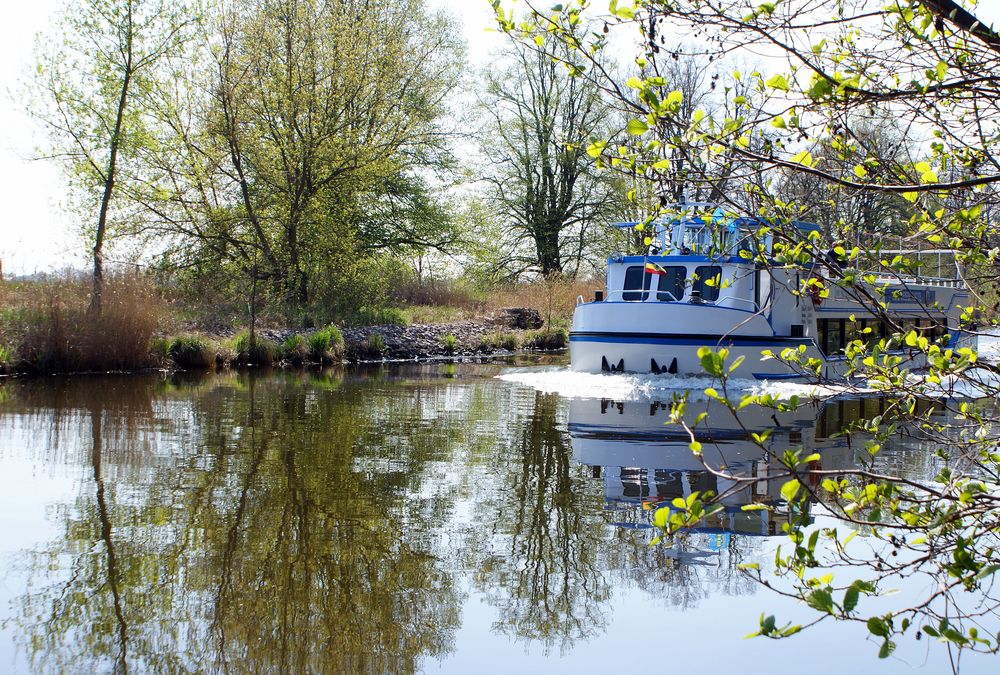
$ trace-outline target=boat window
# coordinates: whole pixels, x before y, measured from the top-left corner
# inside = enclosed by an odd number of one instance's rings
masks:
[[[828,356],[842,352],[845,346],[846,319],[819,319],[817,322],[818,343],[821,350]]]
[[[626,269],[622,297],[623,301],[645,301],[648,297],[650,293],[641,291],[648,291],[650,287],[651,275],[644,272],[644,266],[631,266]]]
[[[718,299],[721,285],[721,267],[717,266],[698,266],[695,270],[695,277],[692,288],[693,291],[699,291],[702,299],[709,302],[713,302]]]
[[[657,300],[662,301],[678,301],[683,298],[686,278],[686,267],[680,266],[665,267],[666,274],[659,275],[658,286]]]

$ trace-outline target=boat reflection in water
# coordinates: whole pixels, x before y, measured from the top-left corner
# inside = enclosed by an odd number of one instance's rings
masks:
[[[708,413],[706,418],[693,429],[694,438],[703,446],[701,458],[690,451],[691,435],[679,424],[668,424],[671,404],[657,401],[625,401],[577,399],[570,403],[569,428],[576,462],[592,467],[593,477],[603,477],[605,485],[605,509],[621,512],[616,526],[651,529],[654,511],[695,492],[716,494],[723,509],[707,518],[692,531],[709,535],[701,544],[712,550],[727,546],[729,534],[767,536],[782,534],[782,526],[791,516],[780,492],[788,471],[774,459],[789,448],[802,448],[802,456],[818,453],[821,459],[811,465],[811,469],[851,468],[854,453],[842,437],[830,438],[821,420],[822,404],[808,405],[788,414],[754,406],[741,410],[739,422],[717,402],[688,402],[683,419],[690,428],[699,414]],[[762,449],[750,436],[765,430],[771,431]],[[767,504],[771,509],[742,510],[748,504]]]

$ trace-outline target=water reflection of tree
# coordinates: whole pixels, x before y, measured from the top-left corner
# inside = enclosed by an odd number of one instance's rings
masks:
[[[487,526],[490,541],[478,550],[476,584],[496,608],[499,618],[494,629],[516,637],[566,648],[574,641],[602,632],[607,622],[605,610],[612,590],[600,562],[601,550],[609,535],[602,513],[602,498],[594,483],[585,479],[584,468],[575,464],[557,396],[537,394],[523,421],[523,432],[512,440],[512,446],[497,453],[492,470],[498,473],[500,492],[487,496],[483,511],[491,515],[492,523]]]
[[[751,595],[757,591],[757,586],[737,568],[740,563],[756,559],[761,544],[756,538],[744,535],[701,534],[694,533],[654,546],[645,546],[646,538],[640,536],[633,530],[623,530],[617,533],[618,546],[608,547],[609,565],[623,585],[628,584],[641,589],[657,600],[682,609],[692,609],[708,597],[720,595],[732,596]],[[720,548],[709,546],[711,539],[724,541]]]
[[[426,534],[439,524],[426,521],[421,503],[412,508],[406,497],[437,448],[416,446],[399,450],[400,471],[356,470],[366,451],[357,441],[369,431],[363,384],[344,392],[305,387],[287,378],[256,386],[252,377],[194,393],[188,406],[155,400],[157,414],[131,426],[133,435],[108,434],[109,421],[121,412],[102,403],[89,408],[52,407],[48,419],[79,435],[90,424],[92,445],[85,458],[94,472],[75,503],[62,514],[66,534],[24,561],[36,578],[21,603],[20,627],[35,670],[72,671],[144,669],[167,670],[394,672],[415,670],[420,658],[449,650],[458,618],[459,597],[445,562]],[[143,435],[162,429],[165,416],[174,418],[176,443],[162,442],[139,476],[116,476],[117,458],[130,455]],[[69,577],[54,584],[45,571],[52,560],[72,569]]]

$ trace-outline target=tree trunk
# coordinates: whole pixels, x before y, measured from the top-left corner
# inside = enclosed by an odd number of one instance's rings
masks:
[[[558,238],[559,234],[559,224],[547,224],[543,230],[536,234],[536,248],[541,269],[543,275],[547,277],[552,274],[560,274],[562,270]]]
[[[103,271],[103,247],[106,234],[108,212],[113,195],[116,174],[118,153],[121,143],[121,135],[127,103],[132,74],[131,31],[131,16],[127,42],[128,52],[116,115],[115,123],[110,142],[110,150],[93,250],[93,288],[89,311],[92,315],[99,316],[103,309],[104,276]]]

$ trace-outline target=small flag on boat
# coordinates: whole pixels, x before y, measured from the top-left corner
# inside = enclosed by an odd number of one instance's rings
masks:
[[[655,275],[664,275],[667,273],[665,269],[655,263],[647,261],[645,265],[645,273]]]

